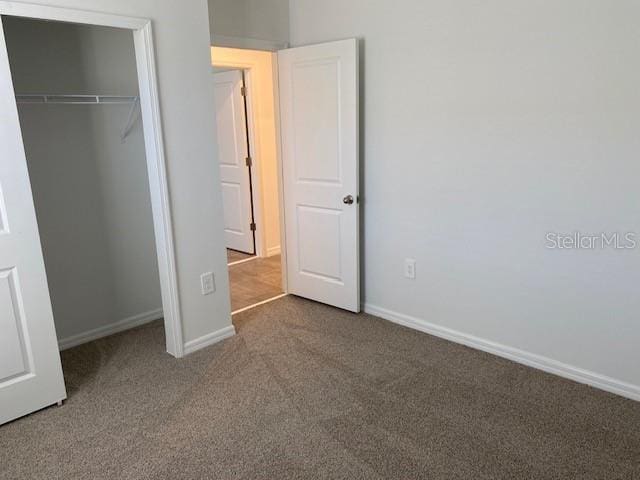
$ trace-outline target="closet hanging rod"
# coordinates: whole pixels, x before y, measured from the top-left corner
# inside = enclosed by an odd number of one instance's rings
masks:
[[[17,103],[42,104],[129,104],[138,100],[137,96],[98,95],[74,95],[30,94],[17,94],[16,99]]]

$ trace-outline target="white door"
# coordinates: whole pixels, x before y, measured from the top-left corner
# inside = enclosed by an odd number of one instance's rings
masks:
[[[255,254],[254,243],[251,196],[250,173],[246,124],[246,116],[243,93],[243,79],[241,71],[237,70],[214,74],[217,130],[217,138],[219,146],[219,159],[223,200],[225,240],[228,248],[251,254]]]
[[[3,32],[0,24],[0,110],[2,117],[0,124],[0,424],[4,423],[65,399],[66,395],[49,294],[29,178]]]
[[[358,56],[356,39],[341,41],[278,51],[285,230],[288,289],[290,293],[356,312],[360,311],[359,284],[359,214],[358,197],[359,187],[358,120]]]

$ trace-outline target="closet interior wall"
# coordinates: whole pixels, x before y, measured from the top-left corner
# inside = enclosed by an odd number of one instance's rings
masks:
[[[125,141],[121,141],[120,134],[127,121],[130,105],[36,105],[20,103],[18,107],[23,138],[32,186],[58,338],[64,344],[65,340],[133,318],[161,317],[161,297],[141,120],[137,121]],[[3,21],[16,94],[70,94],[138,95],[138,85],[132,32],[118,29],[3,17]]]

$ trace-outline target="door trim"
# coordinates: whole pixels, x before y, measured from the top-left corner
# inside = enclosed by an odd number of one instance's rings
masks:
[[[159,270],[166,337],[166,346],[168,353],[178,358],[184,355],[184,346],[178,281],[176,267],[173,224],[171,214],[171,204],[168,186],[159,101],[151,20],[149,19],[100,13],[88,11],[47,6],[11,1],[0,1],[0,15],[112,27],[127,29],[131,30],[133,35],[137,68],[144,137],[157,255]]]

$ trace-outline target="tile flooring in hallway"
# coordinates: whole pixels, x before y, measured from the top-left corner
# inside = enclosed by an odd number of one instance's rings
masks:
[[[229,273],[231,296],[231,302],[232,312],[277,296],[283,293],[282,284],[281,261],[280,254],[275,256],[264,258],[254,258],[253,260],[229,266]]]

